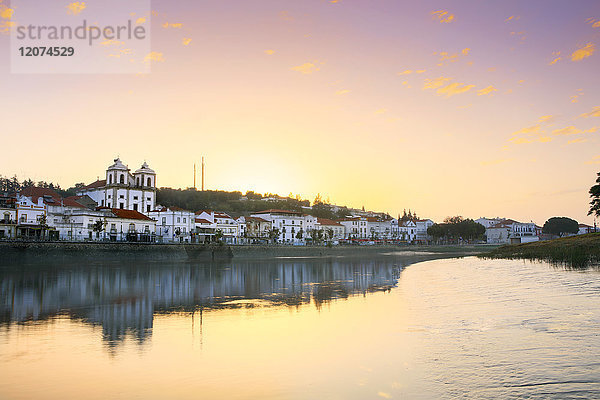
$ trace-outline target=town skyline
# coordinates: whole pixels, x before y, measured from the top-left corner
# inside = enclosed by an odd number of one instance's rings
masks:
[[[160,173],[159,186],[184,188],[192,185],[193,164],[206,157],[206,189],[291,193],[311,200],[319,193],[339,205],[385,211],[397,216],[405,207],[438,221],[454,214],[472,218],[497,216],[541,223],[553,216],[567,216],[591,225],[588,192],[600,167],[600,101],[596,94],[600,88],[598,45],[600,38],[600,4],[594,1],[562,2],[530,1],[483,2],[397,1],[313,1],[299,2],[270,0],[257,3],[233,1],[227,3],[154,1],[151,15],[137,16],[152,30],[152,73],[139,75],[115,74],[11,74],[9,56],[0,61],[1,106],[5,113],[0,125],[6,141],[19,142],[26,151],[5,152],[0,159],[0,170],[4,176],[54,181],[68,187],[78,182],[91,183],[115,156],[141,164],[145,159]],[[0,0],[0,51],[9,52],[11,12],[7,2]]]
[[[504,219],[513,220],[513,216],[508,216],[497,214],[474,215],[454,214],[456,215],[448,214],[438,217],[425,213],[421,213],[417,207],[401,207],[398,212],[392,212],[388,210],[372,208],[365,204],[356,206],[341,202],[332,201],[326,193],[317,193],[313,200],[307,197],[291,192],[286,195],[269,191],[242,190],[236,189],[227,190],[219,188],[215,188],[207,187],[203,190],[197,186],[197,182],[195,182],[195,172],[193,168],[192,173],[192,185],[185,187],[174,188],[169,186],[160,185],[160,177],[155,177],[156,188],[164,190],[187,190],[224,192],[233,193],[240,193],[240,198],[250,193],[261,196],[263,200],[268,200],[272,197],[277,197],[283,200],[288,199],[308,202],[310,208],[317,203],[317,198],[324,204],[339,207],[346,207],[350,210],[354,211],[359,210],[370,212],[376,214],[386,214],[394,218],[399,218],[407,213],[415,217],[431,219],[439,223],[453,217],[458,216],[468,219],[476,220],[479,219],[495,219],[500,220]],[[58,182],[52,180],[25,178],[19,182],[24,185],[28,181],[34,186],[39,187],[40,182],[49,185],[59,185],[54,187],[63,190],[74,189],[76,184],[80,184],[93,186],[100,182],[106,183],[106,177],[102,175],[98,175],[94,180],[89,181],[76,182],[68,186],[63,186]],[[525,223],[532,222],[540,226],[550,218],[559,216],[573,218],[572,216],[555,214],[549,216],[542,221],[538,221],[531,218],[514,218]],[[597,220],[593,215],[587,216],[590,221],[575,219],[582,224],[588,224],[591,226],[597,226]],[[0,178],[9,179],[19,178],[17,175],[7,176],[0,174]],[[124,166],[131,172],[137,169],[124,162]],[[149,167],[145,159],[140,167],[144,168]],[[120,163],[121,161],[118,156],[114,161]],[[204,176],[202,176],[202,182],[204,182]],[[164,204],[158,204],[157,205],[164,206]],[[190,211],[199,211],[195,210],[190,209]]]

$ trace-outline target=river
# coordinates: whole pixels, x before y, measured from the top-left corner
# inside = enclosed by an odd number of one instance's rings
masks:
[[[84,265],[25,265],[0,267],[0,398],[5,399],[257,399],[526,398],[591,398],[600,396],[600,273],[597,269],[570,270],[539,262],[511,260],[484,260],[473,257],[439,259],[439,255],[418,256],[399,253],[366,259],[358,258],[243,260],[202,264],[155,264],[91,263]]]

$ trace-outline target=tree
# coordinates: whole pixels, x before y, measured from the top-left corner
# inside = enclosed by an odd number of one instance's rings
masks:
[[[579,229],[579,225],[577,221],[567,217],[552,217],[546,221],[542,229],[543,233],[555,235],[562,236],[569,233],[574,234],[578,233]]]
[[[274,228],[269,231],[269,239],[274,243],[279,239],[280,233],[280,232],[278,228]]]
[[[303,237],[303,229],[301,229],[297,232],[296,237],[297,239],[301,240]]]
[[[588,215],[594,215],[600,218],[600,172],[597,173],[598,177],[596,180],[597,184],[591,187],[589,191],[590,197],[591,197],[590,208]]]

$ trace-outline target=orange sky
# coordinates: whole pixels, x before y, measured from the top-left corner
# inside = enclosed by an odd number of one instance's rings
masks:
[[[63,186],[96,180],[117,155],[133,169],[145,160],[157,171],[159,186],[183,187],[192,186],[193,164],[205,155],[207,188],[215,189],[299,194],[312,200],[317,193],[339,204],[398,213],[407,207],[435,220],[457,214],[469,217],[500,216],[542,224],[550,216],[569,216],[588,224],[588,191],[600,169],[600,136],[599,61],[595,46],[600,43],[600,5],[597,1],[457,2],[359,1],[261,1],[197,2],[189,1],[152,1],[153,15],[144,16],[152,31],[152,50],[157,56],[149,75],[110,74],[11,75],[9,57],[0,60],[1,124],[3,151],[0,160],[0,175],[58,182]],[[6,0],[0,2],[0,32],[10,17]],[[0,51],[9,54],[9,33],[0,34]]]

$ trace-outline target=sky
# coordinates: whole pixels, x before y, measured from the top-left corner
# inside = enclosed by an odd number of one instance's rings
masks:
[[[0,73],[1,144],[0,175],[56,182],[66,188],[77,182],[92,183],[118,155],[133,170],[146,161],[157,173],[157,185],[186,188],[193,185],[193,165],[206,158],[206,189],[269,192],[312,199],[318,194],[334,203],[397,214],[406,208],[437,221],[454,214],[472,218],[497,216],[541,224],[551,216],[567,216],[588,224],[589,191],[600,169],[600,53],[600,2],[593,0],[464,1],[342,0],[308,0],[152,1],[151,13],[135,16],[151,30],[150,74],[11,74],[10,58],[11,15],[9,0],[0,0]],[[76,12],[85,17],[86,7]]]

